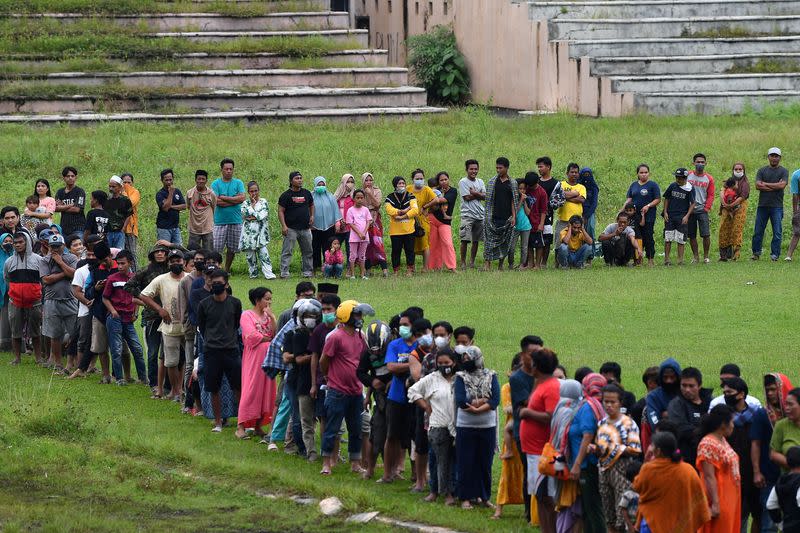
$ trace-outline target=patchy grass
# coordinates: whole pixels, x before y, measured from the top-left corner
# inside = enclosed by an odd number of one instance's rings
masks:
[[[712,38],[722,39],[727,38],[741,38],[754,37],[775,36],[784,35],[785,33],[777,30],[773,32],[754,32],[744,27],[730,26],[732,27],[719,28],[693,32],[686,29],[682,32],[681,37]]]
[[[94,14],[115,14],[203,12],[216,13],[239,17],[247,17],[279,12],[320,11],[320,3],[309,0],[275,0],[247,3],[230,2],[223,0],[209,2],[140,0],[0,0],[0,13],[51,13],[60,12]]]
[[[736,65],[725,71],[729,73],[737,74],[742,73],[779,73],[796,72],[800,71],[800,64],[797,60],[781,59],[760,59],[755,63],[744,65]]]

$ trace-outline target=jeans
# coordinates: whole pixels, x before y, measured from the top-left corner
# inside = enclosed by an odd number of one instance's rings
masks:
[[[130,233],[125,233],[125,249],[131,252],[134,256],[133,262],[133,266],[132,270],[135,271],[137,270],[137,257],[136,259],[137,251],[137,245],[138,237]]]
[[[341,278],[343,271],[343,264],[325,264],[323,267],[323,271],[324,277],[329,278]]]
[[[436,468],[431,470],[430,475],[431,479],[436,478],[437,480],[436,488],[431,491],[440,494],[451,495],[455,493],[455,480],[454,476],[455,464],[455,453],[454,440],[448,428],[434,427],[429,430],[429,439],[431,450],[430,456],[436,456]]]
[[[560,266],[565,268],[570,267],[582,268],[590,251],[590,245],[584,243],[577,251],[570,251],[567,244],[561,243],[557,250],[557,261]]]
[[[156,231],[158,240],[165,240],[173,244],[181,245],[182,241],[181,232],[179,227],[175,228],[167,228],[169,229],[157,228]]]
[[[113,373],[117,380],[123,379],[122,357],[123,341],[127,344],[134,359],[138,379],[144,382],[147,378],[142,348],[133,323],[123,323],[120,319],[116,319],[109,315],[106,320],[106,326],[108,334],[108,341],[111,352]]]
[[[295,243],[299,243],[301,254],[301,272],[304,277],[310,277],[312,274],[312,237],[311,230],[296,230],[289,228],[287,234],[283,240],[280,263],[280,276],[283,278],[289,277],[289,268],[291,261]]]
[[[532,230],[523,230],[521,231],[515,231],[512,237],[508,257],[507,255],[509,268],[513,267],[516,250],[517,241],[520,240],[520,265],[524,265],[527,261],[529,238]]]
[[[163,351],[161,334],[158,330],[161,322],[161,319],[149,320],[142,319],[142,324],[147,350],[147,369],[148,381],[151,388],[157,386],[157,378],[159,355],[159,351]]]
[[[762,244],[767,222],[771,221],[772,237],[770,248],[770,253],[771,257],[775,258],[779,257],[781,252],[783,207],[762,207],[758,206],[756,213],[754,232],[752,239],[752,252],[755,257],[761,255],[762,249]]]
[[[767,484],[764,488],[760,489],[760,494],[759,492],[762,513],[761,516],[761,533],[777,533],[777,527],[774,523],[769,513],[766,508],[766,503],[769,495],[774,486],[774,485]]]
[[[362,394],[348,395],[329,387],[326,392],[325,407],[327,414],[321,449],[322,456],[326,457],[331,456],[334,448],[335,439],[338,434],[343,419],[346,423],[348,434],[348,450],[350,461],[361,460],[361,426],[363,406],[363,398]]]
[[[106,234],[107,241],[110,248],[115,248],[124,249],[125,245],[125,234],[120,231],[111,231]]]
[[[292,442],[296,445],[300,455],[305,455],[307,451],[302,438],[302,425],[298,397],[296,393],[295,385],[287,383],[284,387],[284,397],[289,401],[291,417],[291,428]]]
[[[316,424],[316,416],[315,418],[316,404],[315,399],[307,394],[298,396],[299,409],[302,429],[302,441],[306,449],[308,455],[316,454],[315,432]]]

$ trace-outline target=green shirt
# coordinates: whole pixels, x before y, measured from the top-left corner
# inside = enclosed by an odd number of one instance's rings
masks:
[[[785,455],[790,448],[794,446],[800,446],[800,427],[787,418],[780,420],[775,424],[773,434],[770,443],[770,448],[775,451]]]

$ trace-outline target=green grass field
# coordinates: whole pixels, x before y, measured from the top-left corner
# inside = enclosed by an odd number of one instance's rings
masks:
[[[32,365],[28,357],[20,367],[5,366],[11,355],[0,355],[0,441],[5,459],[0,462],[0,529],[9,530],[196,530],[339,531],[349,527],[340,519],[322,519],[316,510],[282,500],[264,500],[256,491],[342,498],[348,513],[366,510],[465,531],[523,530],[522,508],[508,508],[504,521],[491,521],[486,510],[465,511],[422,503],[404,482],[385,487],[351,477],[342,465],[329,479],[318,475],[319,466],[267,451],[256,443],[234,441],[231,430],[214,436],[207,421],[181,416],[175,406],[149,399],[144,387],[100,387],[94,378],[69,383]],[[391,176],[421,166],[431,173],[443,169],[460,178],[463,160],[472,156],[481,160],[487,178],[495,156],[509,156],[514,177],[532,167],[536,156],[549,154],[559,173],[571,159],[594,168],[601,188],[598,227],[613,217],[640,161],[648,162],[663,188],[675,166],[687,166],[695,150],[707,153],[710,173],[722,178],[735,160],[745,160],[751,179],[770,145],[784,148],[786,166],[793,171],[796,122],[792,112],[740,117],[627,118],[618,120],[596,120],[560,115],[530,119],[499,118],[476,108],[414,122],[348,125],[246,124],[151,125],[113,124],[89,128],[0,127],[2,188],[0,203],[20,203],[38,177],[49,177],[54,186],[65,163],[78,166],[81,187],[105,189],[108,175],[130,170],[148,200],[159,187],[158,170],[169,165],[175,169],[179,188],[187,190],[195,168],[214,170],[221,157],[234,157],[239,177],[256,179],[273,205],[291,169],[332,177],[372,170],[385,192]],[[623,366],[623,382],[638,395],[643,392],[639,377],[644,369],[670,355],[705,372],[707,386],[718,385],[716,375],[721,363],[739,362],[753,394],[761,396],[760,378],[767,371],[782,371],[796,381],[796,264],[742,261],[738,263],[631,269],[594,268],[578,271],[437,274],[341,283],[340,295],[371,303],[382,320],[410,305],[421,305],[430,319],[473,325],[489,364],[503,379],[522,335],[536,333],[557,352],[570,373],[583,364],[596,368],[605,360],[616,360]],[[292,303],[294,282],[270,281],[278,312]],[[243,299],[255,282],[243,278],[244,261],[237,259],[233,293]],[[142,209],[143,240],[152,242],[155,203],[149,199]],[[277,259],[277,238],[270,249]],[[387,527],[370,523],[369,530]]]

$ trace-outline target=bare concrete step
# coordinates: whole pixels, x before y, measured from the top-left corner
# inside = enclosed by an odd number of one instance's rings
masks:
[[[38,98],[34,95],[0,99],[0,115],[25,114],[56,114],[90,112],[119,112],[150,111],[154,109],[171,107],[191,111],[227,111],[258,110],[393,107],[425,107],[427,103],[426,91],[420,87],[403,86],[398,87],[344,88],[321,88],[299,87],[251,92],[229,91],[217,91],[194,93],[159,94],[130,98],[109,98],[82,94],[68,95],[51,98]]]
[[[259,69],[186,71],[159,72],[155,71],[141,72],[102,72],[98,73],[68,72],[40,75],[0,76],[0,80],[14,81],[18,84],[32,83],[37,84],[88,86],[97,86],[112,83],[118,83],[125,87],[174,87],[216,89],[233,89],[241,87],[268,87],[272,88],[305,86],[316,87],[368,87],[399,86],[408,84],[408,72],[406,68],[392,67],[309,69]]]
[[[290,0],[286,1],[282,0],[269,0],[270,4],[278,10],[287,6],[296,10],[298,3],[303,7],[307,9],[325,9],[330,7],[330,0]],[[240,6],[263,5],[264,0],[225,0],[225,3]],[[169,4],[177,2],[183,2],[187,1],[192,3],[201,5],[206,4],[219,4],[219,0],[159,0],[163,4]]]
[[[101,114],[91,113],[40,115],[10,115],[0,116],[0,123],[63,123],[86,124],[109,121],[202,121],[209,120],[286,121],[312,122],[327,121],[343,121],[347,122],[376,120],[384,118],[410,118],[447,112],[447,108],[427,107],[352,108],[332,109],[256,111],[239,111],[200,113],[172,113],[168,114],[148,113],[119,113]]]
[[[563,40],[577,38],[590,38],[601,39],[647,37],[655,36],[668,37],[688,36],[697,33],[735,28],[740,28],[755,34],[783,34],[800,29],[800,14],[785,15],[721,16],[639,18],[635,19],[617,18],[598,19],[594,18],[557,18],[548,22],[549,36],[550,40]]]
[[[800,102],[800,91],[794,90],[787,91],[730,91],[708,92],[659,92],[634,94],[634,109],[660,115],[671,115],[692,113],[707,114],[717,114],[740,113],[747,110],[760,110],[767,106],[779,104],[795,104]]]
[[[368,45],[369,34],[368,30],[354,29],[337,29],[335,30],[320,30],[266,31],[246,31],[172,32],[163,32],[147,33],[142,35],[152,38],[178,38],[201,42],[216,42],[242,38],[295,37],[319,37],[340,42],[348,42],[353,41],[365,49]]]
[[[182,30],[205,31],[274,31],[298,29],[347,29],[349,25],[349,14],[345,12],[319,11],[321,12],[286,12],[272,13],[260,16],[239,17],[216,13],[172,13],[99,15],[76,13],[10,14],[0,14],[0,20],[7,19],[23,21],[54,20],[65,25],[89,20],[99,20],[122,26],[135,26],[144,25],[154,31],[177,31]]]
[[[267,69],[278,68],[286,62],[295,60],[299,58],[276,53],[265,52],[245,53],[210,53],[201,52],[193,53],[174,54],[171,59],[190,65],[210,69]],[[371,66],[376,67],[387,66],[388,50],[368,49],[353,50],[333,51],[317,58],[322,61],[334,63],[346,63],[355,66]],[[58,60],[49,55],[33,54],[9,55],[0,55],[0,64],[16,66],[20,71],[28,69],[33,71],[47,69],[57,69],[60,64]],[[104,59],[112,65],[120,67],[136,67],[138,60],[105,56]]]
[[[659,56],[678,55],[683,56],[746,53],[791,52],[800,52],[800,35],[794,35],[759,37],[717,38],[660,38],[580,39],[570,40],[569,45],[569,55],[574,58],[589,56],[599,57],[604,56]]]
[[[663,17],[701,17],[716,13],[728,16],[757,15],[779,15],[800,13],[800,7],[795,0],[768,0],[764,1],[738,0],[606,0],[575,1],[563,0],[565,1],[529,1],[529,15],[532,20],[575,18],[640,18]]]
[[[686,56],[645,56],[623,57],[591,57],[591,74],[596,76],[611,75],[643,75],[682,74],[688,76],[696,76],[700,73],[713,72],[725,72],[733,68],[747,68],[752,67],[762,61],[794,63],[800,63],[800,52],[773,52],[769,53],[743,54],[725,54]]]
[[[768,91],[773,90],[790,91],[800,89],[800,72],[788,73],[757,73],[735,74],[712,74],[704,73],[699,77],[682,75],[628,76],[609,76],[612,90],[616,92],[649,93],[656,92],[684,92],[701,91],[705,92],[726,91]]]

